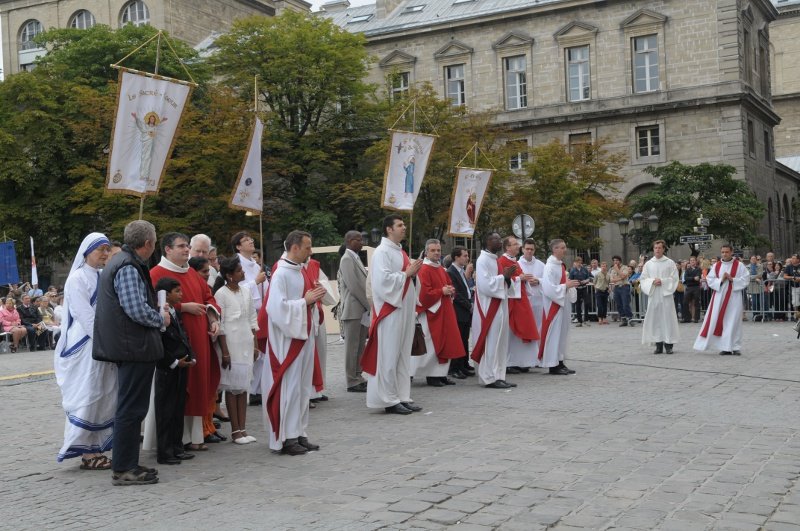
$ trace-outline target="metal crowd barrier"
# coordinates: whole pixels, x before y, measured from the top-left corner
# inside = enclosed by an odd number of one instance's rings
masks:
[[[754,282],[746,289],[742,291],[745,317],[756,322],[779,320],[793,320],[794,312],[800,310],[792,306],[790,282],[780,279],[774,281]],[[646,312],[648,296],[639,292],[635,283],[631,287],[631,297],[630,306],[634,322],[641,322],[644,318]],[[588,315],[588,321],[597,321],[597,306],[595,287],[590,285],[586,289],[586,306],[588,311],[584,311],[584,316]],[[704,286],[701,288],[697,319],[703,319],[711,297],[711,290]],[[679,320],[691,318],[689,313],[684,313],[685,308],[683,301],[685,292],[675,293],[675,306]],[[607,317],[608,321],[619,321],[619,313],[614,300],[613,293],[609,290]],[[572,304],[571,316],[572,322],[577,322],[576,305]]]

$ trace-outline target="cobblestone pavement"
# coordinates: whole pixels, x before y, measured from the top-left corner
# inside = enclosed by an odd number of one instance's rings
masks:
[[[83,529],[379,529],[536,530],[541,529],[800,530],[800,417],[797,406],[800,389],[799,345],[789,323],[745,323],[743,357],[729,357],[689,349],[699,325],[680,325],[683,338],[673,356],[654,356],[640,341],[641,327],[594,326],[571,330],[569,365],[578,371],[574,376],[548,376],[540,370],[508,378],[520,386],[510,391],[481,389],[473,378],[444,389],[413,384],[412,395],[425,411],[404,417],[366,410],[363,394],[344,393],[342,347],[331,343],[328,368],[331,400],[311,412],[310,439],[322,445],[321,451],[297,458],[270,454],[258,408],[249,408],[250,430],[260,441],[244,447],[222,442],[180,466],[159,466],[161,483],[149,487],[112,488],[109,473],[79,471],[77,462],[55,463],[63,426],[59,391],[51,376],[16,379],[7,376],[51,369],[52,352],[0,355],[0,398],[8,425],[0,434],[0,527],[12,529],[78,528]],[[154,454],[145,452],[142,464],[155,466]]]

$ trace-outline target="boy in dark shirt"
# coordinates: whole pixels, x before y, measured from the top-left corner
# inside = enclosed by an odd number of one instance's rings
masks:
[[[184,425],[184,411],[186,396],[187,370],[195,364],[188,338],[181,323],[180,313],[174,306],[182,301],[182,290],[179,282],[170,276],[159,279],[155,287],[156,293],[162,290],[166,291],[166,301],[170,304],[171,323],[162,333],[162,343],[164,347],[164,358],[157,362],[155,374],[155,394],[154,398],[156,422],[157,448],[157,463],[170,465],[180,464],[182,460],[192,459],[195,455],[185,452],[182,441]]]

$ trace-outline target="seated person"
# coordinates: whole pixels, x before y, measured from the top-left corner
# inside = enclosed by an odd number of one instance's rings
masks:
[[[48,296],[37,297],[36,302],[43,324],[48,332],[49,348],[54,349],[56,340],[60,334],[60,325],[56,320],[53,308],[51,308]]]
[[[22,304],[17,308],[22,324],[26,328],[28,335],[28,343],[31,353],[38,348],[43,351],[46,348],[45,343],[47,341],[46,328],[42,322],[42,319],[37,307],[31,305],[31,297],[27,294],[22,296]]]

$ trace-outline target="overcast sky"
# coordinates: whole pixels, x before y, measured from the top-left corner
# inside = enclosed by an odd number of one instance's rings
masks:
[[[360,6],[370,4],[374,4],[376,0],[349,0],[352,7]],[[321,5],[325,3],[330,0],[310,0],[312,4],[312,11],[318,11]]]

